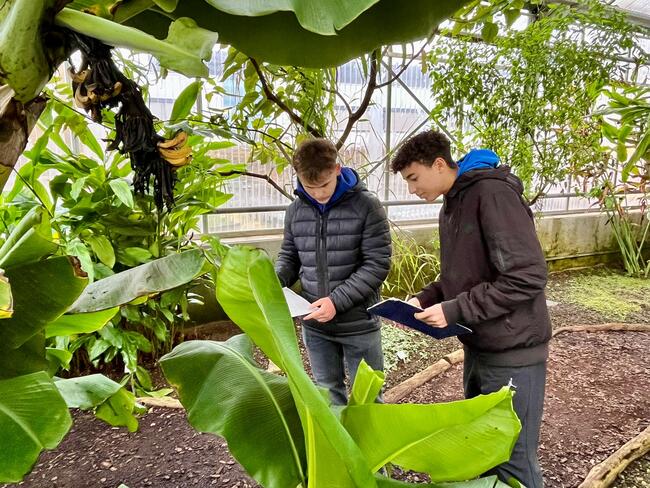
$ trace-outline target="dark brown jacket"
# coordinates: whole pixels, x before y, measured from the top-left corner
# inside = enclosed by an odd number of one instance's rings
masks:
[[[536,234],[533,215],[522,196],[523,187],[520,180],[505,165],[494,169],[476,169],[460,176],[445,197],[440,217],[441,281],[431,283],[418,296],[423,308],[441,302],[448,323],[458,322],[471,328],[474,333],[458,336],[465,346],[478,353],[488,362],[496,365],[521,366],[543,362],[547,357],[551,328],[544,291],[547,279],[546,263]]]

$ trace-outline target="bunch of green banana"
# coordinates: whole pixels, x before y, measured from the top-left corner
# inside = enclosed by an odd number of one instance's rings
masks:
[[[158,151],[161,157],[171,165],[176,168],[184,166],[190,163],[192,158],[192,151],[191,146],[187,145],[188,136],[186,132],[179,130],[172,138],[158,142]]]

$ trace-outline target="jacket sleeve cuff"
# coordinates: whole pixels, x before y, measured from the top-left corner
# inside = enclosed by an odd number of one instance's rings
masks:
[[[337,314],[344,313],[342,312],[347,311],[343,303],[343,298],[345,298],[339,295],[342,295],[337,293],[333,292],[329,295],[329,297],[334,305],[336,310]]]
[[[414,295],[418,300],[422,309],[427,308],[439,302],[440,301],[436,301],[436,297],[430,291],[426,289]]]
[[[452,300],[441,302],[442,309],[446,320],[448,324],[454,324],[460,321],[462,322],[462,317],[461,313],[460,308],[456,299]]]

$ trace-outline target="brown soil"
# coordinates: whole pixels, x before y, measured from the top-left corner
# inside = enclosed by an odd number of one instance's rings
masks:
[[[547,488],[569,488],[577,486],[594,464],[600,462],[647,426],[650,418],[650,365],[647,360],[650,347],[650,334],[639,332],[609,332],[605,333],[562,333],[552,341],[540,454]],[[5,486],[87,488],[104,487],[117,488],[122,482],[130,488],[151,487],[251,487],[258,486],[231,457],[223,440],[214,436],[195,432],[187,423],[184,413],[178,410],[154,408],[141,418],[139,431],[133,434],[107,425],[88,413],[74,412],[74,426],[57,450],[43,452],[33,471],[21,484]],[[396,368],[387,374],[387,384],[391,387],[432,363],[457,346],[455,341],[420,342],[407,361],[398,361]],[[416,390],[407,400],[414,402],[447,401],[462,398],[462,366],[454,366],[444,374]],[[576,305],[564,303],[550,309],[554,327],[611,321],[608,317]],[[631,466],[617,482],[619,488],[650,486],[650,468],[646,457]],[[414,482],[423,481],[425,477],[412,473],[401,474],[397,469],[397,476]],[[649,314],[637,314],[630,322],[650,322]],[[562,283],[566,274],[551,278],[556,283]]]
[[[563,333],[555,337],[551,343],[544,416],[541,433],[540,458],[547,488],[565,488],[577,486],[586,476],[593,465],[601,462],[626,442],[647,427],[650,419],[650,366],[647,361],[647,353],[650,349],[650,333],[636,332],[604,332],[600,333]],[[462,399],[462,367],[457,365],[412,393],[403,401],[417,403],[444,402]]]

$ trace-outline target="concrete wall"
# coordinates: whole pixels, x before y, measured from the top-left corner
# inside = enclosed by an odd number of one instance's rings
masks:
[[[536,224],[539,237],[551,270],[567,269],[573,267],[587,266],[599,263],[616,261],[620,259],[617,245],[610,226],[606,224],[607,216],[599,213],[579,213],[575,214],[552,216],[545,216],[537,219]],[[276,257],[280,248],[282,235],[272,235],[268,236],[224,239],[224,242],[235,244],[246,244],[265,249],[272,258]],[[428,224],[402,225],[400,229],[409,233],[422,243],[427,243],[437,236],[437,224]]]
[[[618,248],[610,226],[606,224],[607,217],[599,213],[581,213],[577,214],[540,217],[536,222],[538,234],[547,258],[549,270],[554,271],[603,263],[620,263],[620,257]],[[202,323],[223,320],[225,316],[215,299],[213,290],[199,289],[193,290],[205,297],[205,305],[189,307],[193,323]],[[264,236],[252,236],[223,239],[223,242],[231,244],[245,244],[265,249],[274,260],[280,249],[282,234]],[[437,237],[437,224],[428,223],[414,225],[400,226],[401,230],[410,233],[422,244],[427,244]]]

